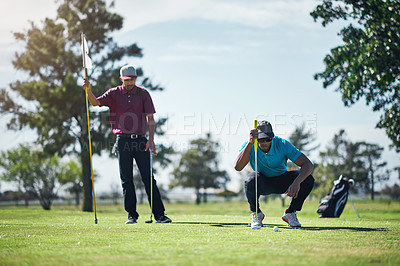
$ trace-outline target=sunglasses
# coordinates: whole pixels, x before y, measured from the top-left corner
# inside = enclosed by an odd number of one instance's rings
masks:
[[[271,142],[272,140],[272,138],[260,138],[262,139],[258,139],[258,142],[262,143],[265,142]]]

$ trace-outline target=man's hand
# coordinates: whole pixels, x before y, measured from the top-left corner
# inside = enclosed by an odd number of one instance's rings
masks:
[[[83,87],[82,85],[84,91],[85,91],[87,87],[87,93],[89,100],[89,101],[92,105],[93,106],[99,106],[100,104],[100,103],[96,98],[92,92],[91,89],[91,85],[88,78],[86,77],[84,80],[83,85]]]
[[[156,156],[157,155],[156,148],[154,141],[149,139],[146,144],[146,152],[149,148],[150,150],[153,154],[154,155]]]
[[[285,193],[286,194],[290,197],[295,198],[297,198],[299,190],[300,190],[300,184],[296,181],[292,183],[289,187]]]
[[[297,198],[299,190],[300,190],[300,185],[312,172],[314,168],[313,164],[312,163],[308,158],[308,157],[303,154],[301,154],[294,162],[296,165],[300,167],[299,175],[298,175],[294,181],[289,187],[285,193],[286,194],[291,197],[296,198]]]
[[[83,87],[83,90],[86,90],[86,86],[87,87],[89,91],[91,87],[91,85],[88,78],[86,77],[84,80],[82,87]]]
[[[258,130],[256,129],[252,129],[250,132],[249,142],[252,143],[254,143],[255,139],[259,138],[258,137]]]

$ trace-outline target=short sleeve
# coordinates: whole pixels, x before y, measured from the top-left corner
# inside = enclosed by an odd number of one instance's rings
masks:
[[[143,112],[146,114],[152,114],[156,113],[152,99],[150,95],[146,90],[145,92],[143,102]]]
[[[112,103],[112,94],[111,90],[112,89],[108,90],[102,95],[96,98],[99,102],[101,107],[102,106],[105,106],[110,107],[110,106]]]
[[[241,147],[239,151],[242,151],[244,149],[248,142],[245,142]]]
[[[249,154],[250,164],[251,164],[254,159],[254,143],[253,146],[252,146]],[[248,142],[247,140],[241,147],[239,151],[240,152],[247,146]]]
[[[302,154],[302,152],[298,150],[295,146],[288,141],[286,140],[285,139],[283,143],[285,148],[285,153],[288,158],[293,162]]]

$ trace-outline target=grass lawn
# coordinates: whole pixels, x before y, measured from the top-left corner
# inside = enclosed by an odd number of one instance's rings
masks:
[[[4,207],[0,209],[0,265],[88,265],[92,264],[109,265],[276,265],[370,265],[378,264],[391,265],[400,265],[400,202],[354,202],[362,219],[358,219],[349,201],[340,219],[320,219],[316,212],[318,202],[306,202],[303,211],[298,213],[298,217],[303,226],[300,230],[290,228],[280,219],[284,210],[278,200],[260,204],[265,214],[264,227],[259,230],[250,230],[250,215],[247,202],[209,203],[197,206],[193,204],[176,204],[166,205],[168,215],[174,222],[170,224],[147,224],[150,215],[148,205],[139,205],[138,210],[141,215],[137,225],[125,225],[126,216],[123,206],[97,206],[98,225],[94,224],[94,213],[84,213],[73,207],[55,207],[50,211],[45,211],[38,207]],[[279,232],[273,232],[272,226],[279,226]]]

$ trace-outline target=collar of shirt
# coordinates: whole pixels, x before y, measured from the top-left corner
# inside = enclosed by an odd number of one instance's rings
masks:
[[[121,93],[124,94],[128,93],[128,90],[124,87],[126,86],[121,85]]]
[[[135,84],[135,87],[130,91],[127,90],[124,85],[121,85],[121,90],[122,94],[132,93],[134,94],[137,90],[138,88]]]

